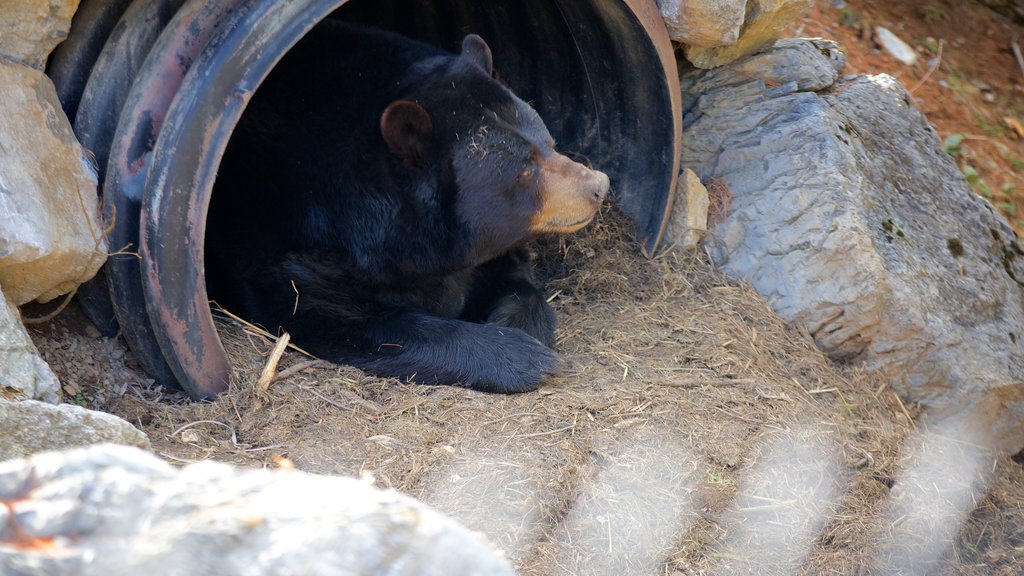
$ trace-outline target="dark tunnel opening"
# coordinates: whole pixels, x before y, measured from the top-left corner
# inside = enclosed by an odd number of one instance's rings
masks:
[[[389,2],[350,0],[327,17],[395,32],[455,53],[464,37],[472,32],[481,35],[494,53],[495,77],[537,111],[557,141],[559,150],[610,175],[617,203],[638,225],[638,240],[650,250],[660,240],[674,157],[671,102],[662,97],[666,81],[654,66],[658,59],[656,48],[646,40],[646,32],[625,4],[614,2],[551,2],[547,0],[496,1],[485,3],[463,1],[397,0]]]
[[[668,158],[634,156],[638,151],[671,150],[670,142],[654,142],[664,131],[634,129],[630,111],[619,106],[622,101],[640,107],[639,97],[657,88],[647,76],[628,83],[619,72],[639,65],[634,61],[642,51],[596,51],[637,33],[626,9],[602,11],[579,2],[568,8],[546,1],[498,2],[489,5],[402,0],[388,3],[352,0],[331,14],[284,55],[253,93],[226,148],[210,199],[204,251],[207,291],[215,310],[222,305],[234,314],[246,308],[241,302],[264,299],[232,277],[241,275],[236,266],[251,268],[262,261],[248,262],[248,251],[268,253],[289,234],[273,221],[289,210],[278,205],[272,219],[265,218],[263,206],[251,206],[248,200],[252,191],[234,181],[247,182],[253,173],[278,174],[289,168],[263,168],[283,156],[252,148],[254,139],[269,138],[275,147],[284,138],[291,148],[331,146],[341,154],[360,153],[349,146],[352,137],[335,132],[338,128],[318,122],[307,112],[312,102],[333,97],[316,92],[323,89],[323,67],[344,66],[335,60],[349,58],[348,54],[325,55],[325,44],[313,44],[312,36],[344,34],[328,21],[343,21],[398,33],[456,54],[466,34],[479,33],[492,49],[495,64],[494,77],[536,109],[556,140],[559,151],[591,167],[615,174],[615,182],[628,181],[645,189],[657,189],[657,163],[668,163]],[[288,158],[296,167],[293,181],[309,179],[328,186],[321,177],[308,174],[330,170],[333,154],[311,149],[299,160]],[[372,89],[365,78],[354,77],[340,90],[356,92]],[[282,196],[300,196],[310,191],[289,188],[285,182],[276,182]],[[262,86],[276,86],[272,104],[261,97]],[[225,252],[246,253],[245,265]],[[250,221],[263,221],[258,231],[247,226]],[[338,94],[337,100],[345,102],[354,95]],[[272,333],[282,330],[281,326],[263,326]],[[288,92],[283,99],[278,92],[283,84]],[[639,220],[642,212],[634,209],[630,215]],[[618,142],[631,142],[632,146],[614,146]],[[286,222],[296,223],[294,213]]]

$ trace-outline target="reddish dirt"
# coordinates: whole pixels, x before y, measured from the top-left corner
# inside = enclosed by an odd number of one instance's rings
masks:
[[[1013,43],[1024,44],[1024,29],[973,0],[919,0],[898,2],[879,0],[817,0],[807,17],[795,26],[794,34],[804,36],[819,36],[839,41],[848,57],[847,74],[889,73],[899,79],[911,92],[920,108],[945,140],[952,136],[964,138],[959,150],[949,146],[975,191],[993,203],[1009,220],[1019,235],[1024,228],[1024,70],[1014,54]],[[880,48],[873,38],[877,26],[887,27],[920,54],[915,66],[907,66]]]

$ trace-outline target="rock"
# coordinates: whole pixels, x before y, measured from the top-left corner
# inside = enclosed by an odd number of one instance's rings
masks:
[[[839,77],[846,64],[845,55],[836,43],[824,40],[787,39],[776,41],[769,50],[753,54],[720,70],[694,71],[685,75],[681,81],[691,92],[684,92],[684,109],[688,112],[694,111],[695,107],[726,107],[724,100],[736,97],[729,88],[733,87],[754,92],[744,97],[769,94],[774,97],[796,91],[813,92],[825,89],[833,85]]]
[[[0,292],[0,390],[14,396],[41,400],[55,404],[59,398],[60,384],[48,365],[40,356],[34,344],[21,322],[19,311],[7,302]]]
[[[104,443],[113,443],[144,448],[151,448],[147,436],[127,422],[110,414],[90,410],[71,404],[54,405],[30,400],[15,402],[0,400],[0,460],[24,457],[41,452]]]
[[[717,47],[685,46],[685,54],[688,60],[699,68],[709,69],[729,63],[756,51],[784,35],[792,23],[804,15],[814,0],[747,0],[744,23],[739,38],[730,45]]]
[[[312,475],[293,471],[237,470],[225,464],[205,462],[177,469],[138,449],[106,445],[65,452],[48,453],[0,464],[0,514],[5,517],[0,529],[0,573],[12,575],[57,574],[92,576],[195,574],[212,575],[397,575],[514,575],[512,567],[478,536],[421,503],[392,491],[381,491],[355,479]]]
[[[1001,448],[1024,447],[1024,383],[1024,250],[1005,220],[985,201],[972,193],[954,161],[940,149],[939,139],[903,88],[890,76],[853,76],[828,87],[826,81],[837,76],[844,62],[836,44],[818,40],[776,42],[772,49],[722,70],[689,72],[682,77],[685,114],[684,164],[705,180],[719,177],[733,194],[729,217],[713,231],[720,243],[710,251],[730,274],[748,280],[784,319],[803,324],[831,359],[860,363],[890,376],[893,388],[908,400],[930,407],[937,413],[984,407],[991,440]]]
[[[687,250],[696,249],[699,243],[707,232],[709,200],[708,191],[694,172],[686,167],[678,183],[676,196],[666,234],[666,240],[668,244]]]
[[[880,26],[875,28],[875,39],[878,44],[891,55],[905,65],[911,66],[917,62],[918,55],[914,49],[888,29]]]
[[[737,41],[743,24],[746,10],[746,1],[728,0],[658,0],[657,4],[668,29],[671,39],[690,46],[713,47],[733,44]]]
[[[71,21],[79,3],[78,0],[5,0],[0,9],[0,57],[8,59],[40,70],[44,68],[48,57],[55,47],[67,37]]]
[[[0,159],[0,284],[11,302],[17,306],[33,300],[46,301],[68,292],[94,275],[105,259],[107,246],[103,238],[103,226],[99,224],[96,173],[76,139],[59,103],[52,82],[41,72],[0,60]]]

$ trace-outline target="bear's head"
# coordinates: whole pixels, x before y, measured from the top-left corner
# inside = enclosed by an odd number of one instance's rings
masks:
[[[381,133],[391,153],[402,159],[406,169],[421,172],[438,185],[420,187],[435,195],[453,197],[453,211],[471,239],[472,259],[481,262],[499,255],[524,240],[540,234],[575,232],[591,221],[609,189],[609,177],[557,152],[553,139],[538,113],[493,77],[490,47],[477,35],[465,37],[460,55],[425,62],[408,82],[411,89],[402,98],[389,104],[380,118]]]

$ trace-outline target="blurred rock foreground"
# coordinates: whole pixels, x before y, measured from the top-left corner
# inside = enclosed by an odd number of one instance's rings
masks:
[[[0,573],[9,576],[52,574],[83,576],[135,576],[141,574],[272,574],[280,576],[379,575],[495,576],[515,574],[510,565],[480,537],[411,498],[393,492],[374,489],[366,482],[348,478],[311,475],[293,471],[237,470],[226,464],[205,462],[178,469],[137,448],[103,445],[85,449],[46,453],[0,464],[0,553]]]

